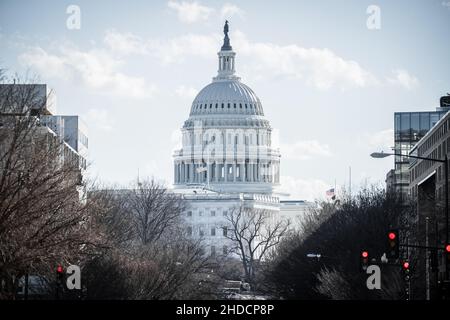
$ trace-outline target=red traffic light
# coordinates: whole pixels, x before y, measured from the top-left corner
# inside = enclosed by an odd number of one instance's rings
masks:
[[[447,244],[445,247],[445,251],[448,253],[450,253],[450,244]]]
[[[406,270],[407,269],[409,269],[409,262],[405,261],[403,264],[403,268]]]
[[[394,232],[389,232],[388,236],[390,240],[395,240],[396,238],[396,233]]]
[[[59,265],[59,267],[58,265],[56,270],[57,272],[58,273],[60,274],[63,273],[63,267]]]
[[[363,258],[367,258],[368,256],[368,252],[367,251],[363,251],[361,254],[361,255]]]

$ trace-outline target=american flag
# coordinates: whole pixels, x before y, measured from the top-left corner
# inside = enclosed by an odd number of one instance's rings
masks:
[[[335,190],[336,189],[332,188],[326,191],[326,195],[329,197],[334,197],[335,195]]]

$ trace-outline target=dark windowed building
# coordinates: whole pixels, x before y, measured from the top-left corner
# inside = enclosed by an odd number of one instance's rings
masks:
[[[394,169],[388,172],[386,178],[386,188],[387,192],[394,192],[398,194],[405,200],[409,198],[409,158],[406,157],[419,140],[445,115],[449,108],[437,107],[436,111],[416,112],[396,112],[394,115],[394,153],[406,156],[395,156]]]

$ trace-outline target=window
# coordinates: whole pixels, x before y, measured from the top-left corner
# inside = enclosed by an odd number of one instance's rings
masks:
[[[228,247],[227,246],[223,246],[223,255],[227,255],[228,253]]]
[[[192,217],[192,211],[188,211],[187,214],[188,217]]]
[[[229,104],[228,102],[227,107],[230,108],[230,103]]]
[[[211,246],[211,257],[215,257],[216,253],[216,250],[215,246]]]
[[[411,116],[411,127],[412,133],[411,131],[413,141],[417,141],[419,140],[420,126],[420,114],[418,113],[412,113]]]
[[[199,216],[202,217],[203,216],[203,212],[201,211],[199,211]]]
[[[216,235],[216,231],[215,227],[212,227],[211,230],[211,236],[215,236]]]
[[[222,230],[223,228],[223,236],[226,237],[227,235],[227,227],[223,227]]]
[[[187,227],[187,232],[188,236],[192,236],[192,227],[190,226]]]
[[[216,214],[214,210],[212,211],[211,212],[211,217],[215,217]]]
[[[199,234],[200,236],[204,236],[204,231],[202,227],[199,227]]]
[[[223,211],[223,216],[226,217],[227,215],[227,211],[225,211],[227,210]]]

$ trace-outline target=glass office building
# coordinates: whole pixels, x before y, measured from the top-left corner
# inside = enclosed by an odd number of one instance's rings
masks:
[[[417,142],[436,124],[449,109],[438,107],[436,111],[418,112],[398,112],[394,113],[394,150],[396,154],[407,155]],[[395,156],[395,164],[393,173],[390,171],[387,176],[386,182],[388,191],[398,193],[405,201],[409,196],[409,158],[404,156]]]

